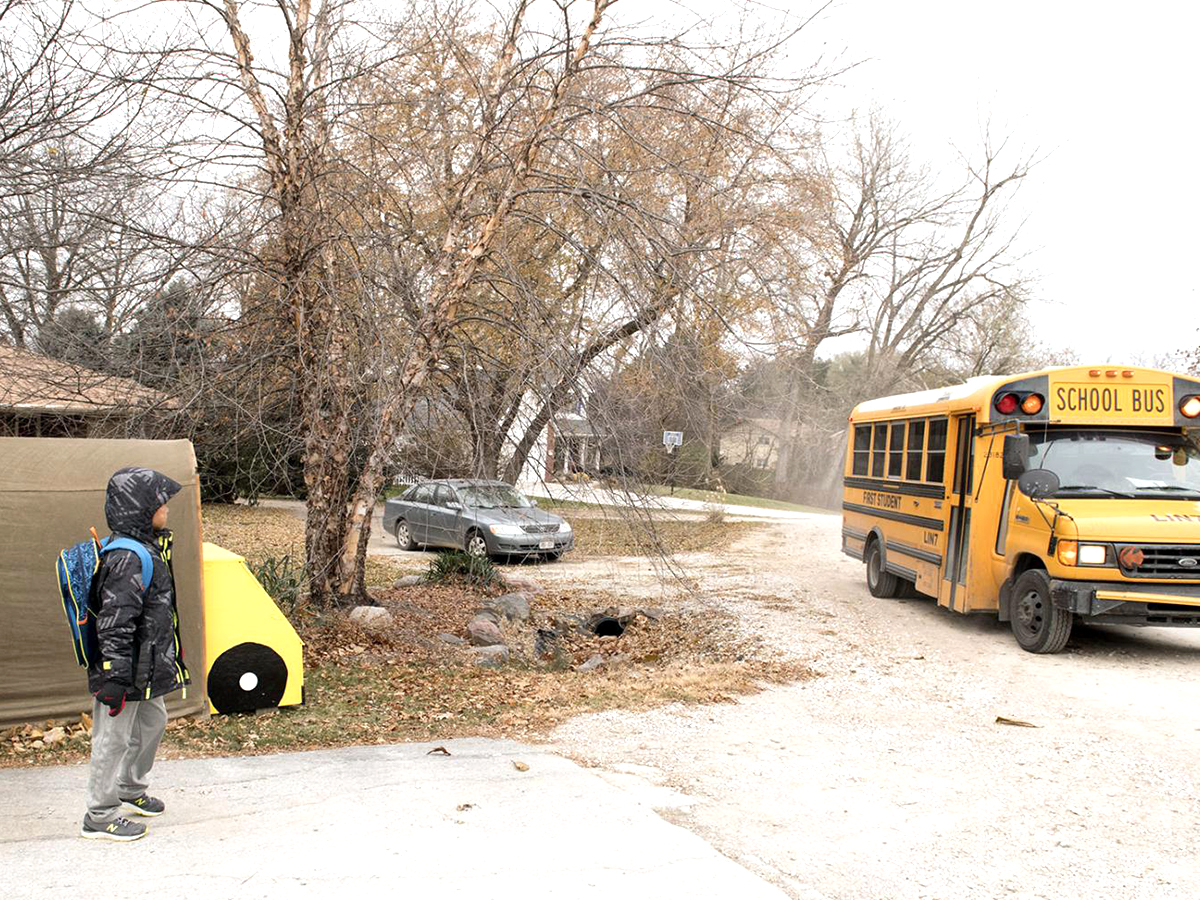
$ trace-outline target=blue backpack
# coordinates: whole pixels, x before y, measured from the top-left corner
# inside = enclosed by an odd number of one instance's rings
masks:
[[[99,648],[94,615],[98,611],[92,597],[92,587],[103,554],[116,549],[135,551],[141,563],[143,593],[149,590],[153,573],[153,562],[150,554],[144,545],[131,539],[109,537],[101,541],[93,528],[89,539],[62,550],[58,555],[56,566],[60,593],[71,636],[76,660],[79,666],[88,667],[91,661],[99,659]]]

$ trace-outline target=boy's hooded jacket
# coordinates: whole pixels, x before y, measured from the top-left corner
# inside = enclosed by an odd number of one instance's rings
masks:
[[[108,483],[105,508],[107,523],[113,534],[142,542],[152,554],[153,572],[148,592],[144,589],[140,559],[130,550],[114,550],[105,554],[93,585],[93,604],[97,611],[96,624],[100,656],[88,669],[89,690],[95,694],[109,680],[126,686],[129,700],[143,700],[165,695],[191,682],[184,664],[170,558],[172,537],[170,531],[155,531],[151,522],[156,511],[181,489],[181,485],[155,470],[130,466],[115,472]]]

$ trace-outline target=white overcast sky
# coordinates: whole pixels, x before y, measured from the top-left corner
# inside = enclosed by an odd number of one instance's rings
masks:
[[[1045,329],[1046,344],[1070,348],[1084,361],[1153,361],[1156,357],[1200,344],[1194,252],[1200,196],[1196,179],[1198,58],[1200,4],[1179,2],[1135,4],[1016,0],[983,3],[967,0],[837,0],[817,17],[794,58],[819,50],[862,62],[823,95],[822,108],[831,117],[877,104],[910,135],[914,153],[949,171],[957,148],[977,147],[984,122],[1042,158],[1015,201],[1025,225],[1019,240],[1039,289],[1031,317]],[[817,6],[777,0],[744,0],[746,8],[766,16],[810,14]],[[685,6],[719,15],[721,0],[682,0]]]

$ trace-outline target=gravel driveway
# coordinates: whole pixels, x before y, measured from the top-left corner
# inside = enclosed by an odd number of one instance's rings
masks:
[[[959,617],[922,600],[876,600],[866,592],[861,566],[839,553],[839,517],[774,524],[722,554],[699,554],[686,561],[699,591],[690,601],[727,609],[778,652],[811,663],[824,677],[717,706],[664,708],[647,713],[609,712],[576,718],[553,734],[557,749],[597,768],[625,789],[644,790],[647,803],[796,897],[847,900],[926,898],[1200,898],[1197,825],[1197,744],[1200,737],[1200,634],[1181,630],[1079,629],[1064,654],[1042,658],[1019,650],[1006,626],[989,617]],[[541,581],[597,584],[634,595],[677,594],[679,586],[661,581],[645,560],[570,560],[537,571]],[[997,724],[997,715],[1030,722],[1036,729]],[[665,789],[686,800],[657,804]]]

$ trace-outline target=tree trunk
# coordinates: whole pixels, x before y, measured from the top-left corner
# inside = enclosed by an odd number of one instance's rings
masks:
[[[789,373],[786,385],[783,413],[780,424],[779,435],[779,445],[773,481],[776,496],[785,497],[790,495],[790,473],[792,466],[792,458],[795,452],[797,419],[800,400],[799,384],[800,376],[798,363],[788,366]]]

